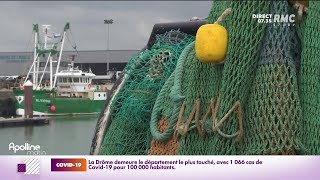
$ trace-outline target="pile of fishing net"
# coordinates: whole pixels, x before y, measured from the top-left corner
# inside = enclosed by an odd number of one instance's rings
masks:
[[[176,64],[181,52],[185,47],[185,46],[194,41],[194,36],[189,35],[179,31],[171,31],[161,35],[157,35],[155,43],[150,50],[145,50],[130,59],[124,71],[126,75],[125,85],[120,90],[112,103],[111,112],[112,123],[106,133],[100,152],[102,154],[146,154],[151,140],[151,136],[149,128],[149,123],[154,103],[159,92],[164,84],[175,68]]]
[[[177,43],[167,43],[167,34],[161,36],[151,50],[147,50],[132,58],[125,69],[129,77],[112,104],[112,117],[113,121],[105,136],[100,154],[139,154],[162,155],[210,155],[265,154],[269,155],[286,154],[320,154],[320,62],[318,58],[320,54],[320,34],[316,32],[320,27],[320,2],[310,1],[308,11],[301,22],[296,22],[296,26],[267,23],[258,23],[256,19],[252,19],[252,14],[293,14],[297,11],[286,1],[214,1],[208,19],[208,23],[213,23],[226,9],[231,8],[233,12],[220,23],[228,30],[228,48],[224,64],[202,63],[196,58],[194,38],[185,34]]]

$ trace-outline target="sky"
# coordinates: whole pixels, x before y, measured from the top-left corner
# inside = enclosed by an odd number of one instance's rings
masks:
[[[211,7],[211,1],[55,1],[39,1],[35,2],[29,1],[16,1],[12,2],[0,1],[0,20],[1,24],[0,33],[0,52],[32,51],[32,24],[37,23],[40,25],[45,24],[51,24],[58,33],[62,32],[65,23],[70,21],[70,30],[72,37],[71,43],[66,42],[66,50],[71,50],[71,44],[76,43],[78,50],[103,50],[107,49],[107,26],[104,22],[104,19],[113,19],[114,23],[110,25],[109,38],[109,49],[114,50],[140,50],[146,45],[154,24],[159,23],[189,21],[191,17],[207,18]]]

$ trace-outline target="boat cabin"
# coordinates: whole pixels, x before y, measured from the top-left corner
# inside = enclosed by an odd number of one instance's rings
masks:
[[[100,91],[100,88],[96,85],[92,86],[92,80],[96,75],[91,72],[84,72],[80,70],[70,68],[72,69],[60,71],[57,75],[57,94],[59,97],[74,98],[88,98],[94,100],[105,100],[107,97],[107,92],[105,91]]]

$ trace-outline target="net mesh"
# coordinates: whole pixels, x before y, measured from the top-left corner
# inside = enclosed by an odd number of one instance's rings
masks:
[[[258,62],[257,70],[253,81],[251,93],[248,103],[247,114],[247,119],[244,124],[245,133],[242,148],[243,154],[296,154],[296,151],[301,149],[299,135],[302,129],[300,129],[302,122],[300,99],[298,93],[297,68],[299,57],[299,45],[294,26],[288,26],[268,24],[267,27],[263,45]],[[271,14],[291,14],[287,1],[272,1]]]
[[[309,0],[309,5],[308,14],[302,23],[299,24],[298,28],[299,32],[302,42],[301,65],[300,76],[300,84],[299,88],[301,93],[301,103],[303,112],[303,116],[302,121],[303,121],[302,140],[305,145],[307,150],[307,154],[320,154],[320,63],[319,59],[320,53],[320,36],[319,32],[320,26],[320,1],[313,1]]]
[[[174,31],[158,36],[156,42],[151,50],[146,50],[131,58],[125,70],[127,77],[123,86],[113,102],[111,110],[112,124],[106,133],[100,154],[117,154],[182,155],[277,154],[320,154],[320,63],[317,59],[320,53],[320,35],[316,32],[319,28],[320,2],[310,1],[308,13],[297,26],[279,25],[260,23],[252,18],[252,14],[289,14],[296,13],[287,1],[214,1],[208,19],[208,23],[213,23],[228,8],[232,8],[231,14],[221,23],[228,31],[228,47],[225,65],[203,64],[197,60],[194,48],[194,37]]]
[[[162,134],[168,132],[168,129],[171,133],[167,133],[166,138],[165,136],[165,141],[158,141],[159,139],[157,139],[153,138],[151,143],[149,154],[152,155],[166,155],[170,154],[173,155],[177,154],[178,146],[178,144],[177,139],[172,136],[171,136],[172,132],[172,123],[170,123],[173,106],[172,99],[170,96],[171,89],[173,85],[174,81],[175,74],[174,71],[165,83],[160,92],[156,100],[152,114],[151,121],[155,120],[154,126],[150,128],[151,132],[156,131]],[[161,140],[164,138],[160,138],[160,139]]]
[[[211,120],[216,120],[214,111],[211,107],[213,101],[217,101],[218,97],[222,93],[219,114],[221,119],[233,105],[239,99],[244,102],[250,90],[248,85],[252,78],[254,66],[259,53],[260,48],[263,35],[264,25],[251,20],[252,13],[262,14],[267,13],[270,2],[257,2],[253,1],[239,2],[215,2],[210,15],[211,18],[215,18],[228,7],[232,7],[232,14],[226,20],[226,25],[229,31],[229,37],[227,57],[225,65],[203,64],[196,59],[194,51],[194,43],[187,46],[180,56],[177,66],[175,70],[173,87],[171,88],[172,102],[175,103],[168,123],[175,124],[175,132],[181,136],[179,140],[179,154],[237,154],[236,147],[232,138],[234,133],[238,136],[236,116],[231,116],[231,120],[226,122],[222,128],[226,134],[219,130],[216,134],[211,130],[214,122]],[[171,134],[170,132],[161,134],[151,129],[152,134],[158,141],[166,141]],[[163,107],[156,110],[157,104],[154,109],[153,114],[157,114]],[[156,126],[153,118],[151,121],[151,128]],[[211,111],[211,116],[206,113]],[[157,117],[157,115],[151,117]]]
[[[149,123],[152,109],[158,93],[166,80],[170,76],[176,65],[177,60],[181,52],[187,44],[194,40],[194,37],[178,31],[171,31],[161,35],[157,35],[155,44],[152,46],[151,50],[146,50],[131,58],[124,71],[128,78],[125,81],[125,85],[119,92],[112,103],[111,111],[112,123],[106,133],[100,152],[102,154],[147,154],[150,144],[151,139],[149,131]]]
[[[157,99],[152,113],[151,126],[150,128],[155,140],[159,141],[163,144],[176,139],[180,140],[177,153],[185,155],[188,154],[211,154],[210,147],[214,146],[214,144],[210,144],[210,138],[208,137],[199,136],[199,129],[200,116],[206,112],[205,107],[209,106],[210,102],[210,97],[216,96],[218,93],[222,70],[223,65],[203,64],[195,58],[194,43],[191,43],[185,48],[180,57],[176,68],[174,72],[163,87]],[[166,118],[168,125],[165,132],[160,132],[156,127],[157,122],[162,120],[162,116]],[[196,115],[195,106],[198,102],[199,106],[197,110],[198,115]]]
[[[186,123],[185,121],[189,118],[191,111],[196,103],[197,99],[200,103],[199,114],[198,118],[200,121],[202,116],[205,112],[210,103],[210,97],[216,97],[220,88],[223,65],[202,64],[197,60],[195,54],[194,47],[195,46],[191,45],[190,50],[186,52],[185,62],[182,66],[183,72],[183,76],[176,78],[181,79],[182,83],[176,83],[176,87],[180,85],[181,95],[185,97],[184,100],[186,103],[185,109],[182,116],[183,121],[182,124]],[[183,155],[207,155],[214,154],[212,148],[216,145],[212,143],[212,138],[209,136],[200,135],[194,118],[192,121],[187,127],[188,129],[185,136],[179,136],[179,147],[178,154]],[[229,2],[223,1],[214,1],[208,18],[208,22],[211,23],[215,21],[223,12],[229,6]],[[181,100],[176,102],[177,106],[177,110],[181,111]],[[222,22],[222,23],[226,28],[226,23]],[[171,82],[172,86],[175,85]],[[173,106],[169,109],[172,110]],[[175,121],[177,127],[177,122]]]
[[[171,138],[165,142],[160,142],[154,139],[152,139],[150,148],[149,153],[149,155],[176,155],[177,153],[178,147],[178,143],[177,139],[172,137],[173,138]],[[168,127],[168,120],[163,117],[159,120],[158,127],[158,129],[161,133],[165,131]]]
[[[222,77],[221,97],[221,101],[218,115],[218,119],[222,119],[236,102],[239,102],[242,107],[242,111],[246,112],[246,106],[252,80],[254,76],[254,72],[262,43],[266,24],[258,22],[252,19],[252,14],[268,14],[270,9],[270,1],[242,1],[238,2],[232,2],[232,13],[227,22],[229,29],[229,34],[228,51]],[[219,154],[237,154],[237,152],[235,139],[227,138],[222,136],[218,136],[215,141],[216,147],[215,151]],[[235,112],[229,116],[229,117],[220,128],[222,132],[233,137],[240,135],[241,137],[240,127],[241,125]],[[244,120],[248,119],[245,115]]]
[[[182,79],[181,88],[181,92],[185,97],[185,108],[183,112],[182,119],[182,124],[186,124],[188,119],[192,117],[192,121],[189,126],[185,125],[188,131],[185,135],[181,136],[179,143],[179,154],[184,155],[205,155],[216,154],[214,147],[217,145],[212,141],[212,136],[205,135],[201,132],[202,126],[196,124],[202,121],[202,118],[206,113],[207,109],[210,105],[210,100],[214,97],[218,97],[219,90],[221,85],[221,79],[222,75],[223,65],[204,64],[197,60],[195,55],[194,47],[190,52],[184,64],[184,69]],[[198,117],[195,114],[192,116],[192,112],[195,108],[196,103],[199,102]],[[211,124],[205,127],[210,134],[212,132],[210,128]],[[180,107],[180,112],[182,110]]]

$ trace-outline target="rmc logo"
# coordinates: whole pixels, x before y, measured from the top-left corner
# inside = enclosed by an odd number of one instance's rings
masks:
[[[287,26],[294,25],[292,26],[296,25],[294,24],[296,20],[296,15],[294,14],[260,14],[253,14],[252,17],[253,19],[257,19],[257,22],[260,23],[269,23],[278,24],[289,25]]]
[[[273,22],[276,23],[295,23],[295,14],[287,15],[289,14],[284,15],[276,14],[274,16]]]

